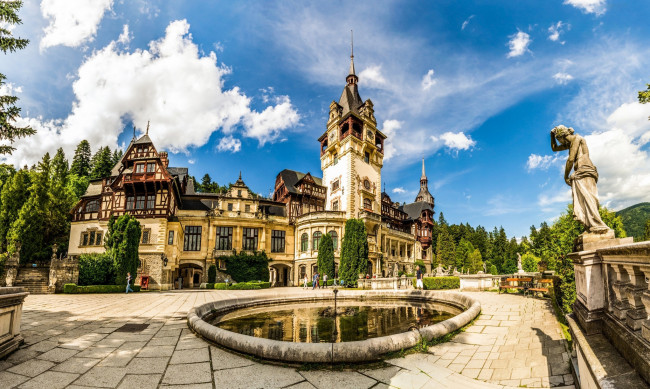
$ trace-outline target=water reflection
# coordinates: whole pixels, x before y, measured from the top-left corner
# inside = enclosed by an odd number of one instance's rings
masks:
[[[345,342],[362,340],[399,333],[426,326],[448,319],[458,314],[460,310],[446,305],[435,303],[385,302],[339,302],[335,316],[332,307],[328,302],[301,304],[291,304],[252,308],[236,311],[212,319],[211,323],[223,329],[246,335],[282,341],[310,343],[327,342]]]

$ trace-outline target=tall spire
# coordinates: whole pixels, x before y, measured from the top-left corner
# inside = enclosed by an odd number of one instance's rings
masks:
[[[353,30],[351,30],[351,54],[350,58],[351,58],[349,73],[347,77],[346,78],[347,83],[350,84],[356,84],[358,81],[358,77],[356,76],[354,64],[353,43]]]
[[[425,170],[424,159],[423,157],[422,159],[422,178],[426,178]]]
[[[146,131],[146,135],[148,135],[148,134],[150,123],[149,119],[147,124]]]

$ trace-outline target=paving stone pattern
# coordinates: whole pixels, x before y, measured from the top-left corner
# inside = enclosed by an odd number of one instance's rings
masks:
[[[260,363],[213,346],[194,335],[186,326],[186,313],[193,306],[218,299],[249,295],[256,291],[180,291],[131,294],[73,295],[29,295],[25,301],[21,331],[27,343],[0,362],[0,380],[2,388],[173,388],[177,387],[216,388],[449,388],[457,389],[528,387],[573,387],[565,341],[547,301],[515,295],[498,295],[494,293],[472,293],[482,303],[482,313],[472,326],[449,342],[432,347],[428,351],[390,360],[387,367],[376,370],[357,364],[343,371],[309,370]],[[133,333],[115,331],[126,324],[149,324],[146,329]],[[277,289],[281,293],[295,293],[295,288]],[[304,293],[325,294],[332,291],[309,290]]]

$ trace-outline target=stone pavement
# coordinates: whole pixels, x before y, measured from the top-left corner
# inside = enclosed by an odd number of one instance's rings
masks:
[[[21,348],[0,362],[0,387],[5,388],[84,388],[91,387],[120,388],[338,388],[451,388],[458,389],[520,387],[573,387],[565,344],[549,303],[545,301],[516,295],[500,295],[488,292],[472,294],[482,303],[482,314],[467,331],[458,335],[450,342],[431,347],[428,353],[418,353],[387,361],[387,367],[374,369],[361,365],[343,371],[309,370],[260,363],[210,345],[196,336],[187,328],[185,316],[190,307],[212,300],[249,294],[256,291],[180,291],[131,294],[73,295],[31,295],[26,299],[22,323],[22,332],[26,342]],[[149,324],[145,329],[133,328],[133,332],[125,332],[124,324]],[[304,293],[332,293],[325,290],[315,291],[309,290]]]

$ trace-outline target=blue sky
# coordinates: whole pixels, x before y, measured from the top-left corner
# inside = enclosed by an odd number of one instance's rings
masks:
[[[329,103],[339,98],[348,71],[351,28],[355,37],[355,60],[362,98],[373,100],[379,128],[389,136],[382,178],[393,200],[412,202],[418,190],[421,158],[425,160],[430,189],[436,200],[436,214],[442,211],[449,222],[504,227],[510,237],[526,235],[531,225],[555,219],[570,201],[570,191],[561,177],[566,154],[550,152],[549,130],[562,123],[585,135],[600,175],[599,188],[602,203],[615,210],[650,199],[650,167],[648,155],[650,105],[636,104],[636,92],[650,82],[650,33],[646,17],[650,12],[650,3],[606,0],[385,2],[153,1],[96,0],[77,4],[68,0],[26,1],[21,13],[24,24],[13,29],[14,34],[31,39],[28,49],[0,57],[0,64],[10,83],[2,91],[19,95],[24,121],[38,129],[38,135],[15,143],[19,150],[5,161],[20,166],[33,163],[46,152],[63,146],[70,158],[78,141],[88,139],[94,149],[102,145],[119,146],[130,140],[134,124],[140,134],[151,119],[150,135],[159,148],[170,150],[171,165],[188,166],[197,179],[207,172],[220,184],[236,180],[239,170],[252,190],[268,195],[278,172],[287,168],[320,175],[318,137],[324,132]]]

